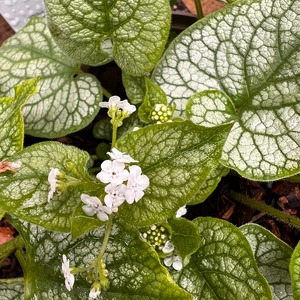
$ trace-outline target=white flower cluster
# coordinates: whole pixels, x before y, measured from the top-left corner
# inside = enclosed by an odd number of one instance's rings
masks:
[[[65,286],[70,292],[73,287],[75,280],[75,278],[73,274],[71,273],[72,269],[69,265],[69,259],[67,259],[66,255],[63,255],[62,270],[62,272],[65,278]]]
[[[173,243],[169,240],[168,240],[162,249],[163,252],[167,254],[172,254],[164,258],[164,264],[168,267],[172,266],[174,269],[178,271],[182,269],[183,265],[182,264],[182,258],[178,255],[174,254],[175,247],[174,247]]]
[[[108,154],[113,160],[105,160],[101,165],[101,171],[96,176],[97,179],[106,184],[105,191],[107,193],[104,198],[105,206],[101,203],[100,199],[84,194],[81,195],[81,199],[85,204],[82,208],[85,213],[89,216],[97,215],[98,219],[102,221],[107,221],[110,214],[118,211],[118,207],[125,201],[130,204],[137,202],[143,197],[144,191],[149,185],[149,178],[143,174],[141,168],[137,165],[133,165],[129,166],[129,170],[126,169],[127,165],[126,164],[137,162],[130,155],[121,152],[114,148],[113,147],[112,152],[108,152]]]

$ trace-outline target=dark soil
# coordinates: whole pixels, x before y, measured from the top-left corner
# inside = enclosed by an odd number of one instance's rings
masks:
[[[204,203],[189,207],[187,215],[187,219],[193,219],[199,216],[210,216],[226,220],[237,226],[250,222],[254,222],[265,227],[292,247],[295,247],[299,240],[300,236],[299,230],[291,227],[267,215],[236,202],[228,196],[228,191],[233,190],[254,199],[265,203],[289,214],[294,215],[299,217],[300,199],[299,184],[282,181],[265,183],[261,182],[253,182],[240,177],[237,173],[232,172],[222,180],[216,189],[213,193]],[[119,95],[122,99],[126,99],[126,94],[122,85],[121,72],[114,62],[98,68],[92,67],[83,67],[96,76],[104,87],[111,93],[115,95]],[[90,154],[95,155],[97,146],[100,141],[94,138],[92,132],[93,125],[103,116],[99,115],[89,126],[80,131],[55,140],[57,140],[63,143],[76,146],[81,149],[88,151]],[[21,268],[14,256],[10,256],[5,262],[0,271],[0,277],[5,278],[22,276]],[[5,39],[13,34],[13,31],[0,15],[0,46]],[[29,136],[25,136],[25,146],[45,140]],[[182,2],[180,0],[173,9],[177,11],[188,11]],[[0,224],[3,227],[11,228],[4,218]]]

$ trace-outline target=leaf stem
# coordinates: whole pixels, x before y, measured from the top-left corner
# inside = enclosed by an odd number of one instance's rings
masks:
[[[19,262],[24,273],[26,272],[26,261],[24,253],[21,249],[17,249],[14,254],[15,254],[16,257]]]
[[[236,192],[229,190],[228,195],[229,196],[236,201],[248,206],[249,206],[259,211],[265,212],[267,214],[275,218],[279,221],[286,223],[291,226],[293,226],[299,229],[300,229],[300,219],[296,217],[289,215],[270,206],[265,204],[246,196]]]
[[[201,3],[201,0],[194,0],[195,5],[196,7],[197,15],[199,20],[203,18],[204,17]]]
[[[103,95],[107,98],[109,99],[112,95],[111,93],[107,91],[104,87],[102,87]]]

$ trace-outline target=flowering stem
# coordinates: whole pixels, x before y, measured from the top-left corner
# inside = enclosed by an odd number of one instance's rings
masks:
[[[109,238],[112,226],[113,220],[112,216],[109,216],[109,219],[107,223],[106,230],[102,245],[100,252],[98,256],[98,265],[101,262],[103,254],[104,254]]]
[[[113,124],[112,130],[113,128],[112,133],[112,143],[111,148],[114,148],[116,143],[117,137],[117,126],[115,122],[113,122],[112,126]]]
[[[107,98],[109,99],[112,95],[112,94],[108,92],[105,88],[102,87],[103,95]]]
[[[265,212],[267,214],[273,217],[282,222],[286,223],[299,229],[300,229],[300,219],[291,215],[285,213],[281,211],[270,206],[253,199],[236,192],[232,191],[229,191],[228,195],[233,199],[243,204],[251,207],[259,211]]]
[[[194,0],[196,8],[197,14],[197,16],[199,20],[203,18],[204,17],[201,3],[201,0]]]

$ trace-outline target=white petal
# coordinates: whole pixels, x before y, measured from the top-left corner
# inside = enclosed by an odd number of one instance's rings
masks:
[[[164,264],[168,267],[170,267],[172,265],[173,261],[173,257],[171,256],[167,256],[169,257],[164,258]]]
[[[141,175],[139,179],[138,184],[140,189],[144,190],[148,187],[150,182],[149,183],[149,178],[145,175]]]
[[[83,207],[82,205],[82,210],[84,211],[86,215],[91,216],[95,215],[96,211],[97,212],[94,208],[89,206],[90,205],[84,205]]]
[[[132,204],[134,202],[135,196],[135,191],[130,188],[127,188],[125,192],[125,198],[128,204]]]
[[[182,269],[182,260],[180,256],[174,256],[173,258],[173,262],[172,267],[176,270],[178,271]]]
[[[183,206],[179,208],[176,213],[176,218],[179,218],[187,213],[187,211],[186,206]]]
[[[137,203],[144,195],[144,192],[142,190],[138,189],[135,190],[135,195],[134,199]]]
[[[59,173],[59,169],[57,168],[51,168],[48,177],[48,181],[50,185],[50,190],[48,194],[48,202],[50,202],[50,201],[53,197],[57,187],[57,181],[56,177]]]
[[[109,108],[109,103],[107,102],[100,102],[99,105],[101,108]]]
[[[108,101],[110,105],[114,105],[119,106],[121,102],[121,98],[120,97],[115,95],[116,96],[112,96],[108,99],[110,100]]]
[[[97,214],[97,218],[102,221],[108,221],[109,219],[108,215],[104,212],[102,211],[98,211]]]
[[[120,151],[115,148],[114,147],[111,151],[113,152],[107,152],[108,155],[113,159],[120,162],[126,163],[139,162],[135,160],[129,155],[130,154],[124,153]]]
[[[100,290],[95,290],[97,289],[93,288],[90,290],[89,296],[90,298],[95,299],[100,295]]]
[[[165,244],[163,248],[162,249],[163,252],[166,253],[170,253],[174,251],[174,246],[173,244],[169,239]]]
[[[75,280],[75,278],[73,274],[68,274],[70,275],[65,278],[65,283],[66,287],[70,292],[73,287]]]
[[[124,100],[117,106],[120,108],[124,111],[126,111],[130,114],[132,114],[135,110],[136,112],[136,108],[135,106],[130,104],[128,101],[129,100]]]

